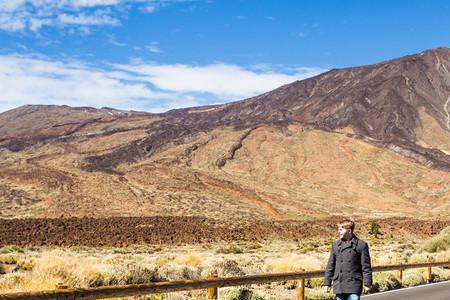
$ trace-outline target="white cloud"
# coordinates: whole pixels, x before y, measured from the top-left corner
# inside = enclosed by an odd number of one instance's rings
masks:
[[[127,44],[125,43],[119,42],[115,36],[115,35],[109,34],[108,37],[109,44],[110,43],[116,46],[123,47],[127,46]]]
[[[0,12],[0,29],[2,29],[8,31],[13,31],[13,32],[22,30],[26,28],[26,22],[21,18],[14,18],[6,14]]]
[[[141,11],[148,13],[152,13],[156,11],[156,6],[152,5],[148,5],[143,7],[142,6]]]
[[[159,43],[154,41],[150,43],[147,47],[147,50],[148,48],[150,52],[155,53],[160,53],[162,52],[160,48],[159,47]]]
[[[118,0],[74,0],[70,1],[63,1],[61,2],[65,2],[69,5],[71,5],[75,7],[86,7],[103,6],[107,6],[116,5],[120,3],[120,1]]]
[[[118,25],[119,21],[113,18],[106,13],[101,11],[97,11],[92,15],[87,15],[83,13],[76,15],[69,15],[64,13],[59,15],[58,18],[61,24],[90,25]]]
[[[152,101],[174,100],[171,94],[153,90],[146,84],[123,72],[113,72],[103,69],[99,69],[80,63],[54,62],[42,59],[17,56],[0,56],[0,89],[2,93],[0,100],[0,111],[26,104],[65,104],[75,106],[110,106],[120,108],[147,109],[152,106]]]
[[[181,0],[0,0],[0,30],[12,32],[22,31],[26,30],[37,31],[46,26],[50,26],[63,28],[67,26],[91,26],[114,25],[120,24],[120,17],[122,17],[131,9],[136,6],[142,11],[146,13],[153,13],[157,8],[178,2],[184,2]]]
[[[3,11],[13,11],[22,6],[25,4],[25,0],[0,0],[0,10]]]
[[[193,66],[182,64],[166,65],[146,64],[138,63],[130,65],[117,65],[117,68],[130,72],[133,72],[143,80],[148,82],[157,87],[164,90],[182,93],[210,93],[222,99],[236,99],[250,97],[271,90],[284,84],[316,75],[324,71],[322,68],[298,68],[295,73],[291,74],[276,72],[258,72],[249,70],[237,65],[223,64],[214,64],[203,66]]]
[[[0,98],[0,111],[27,104],[52,104],[78,106],[110,107],[158,112],[165,111],[169,109],[237,100],[259,94],[293,81],[317,74],[322,69],[312,68],[301,68],[294,74],[272,73],[252,71],[236,65],[218,64],[202,66],[194,66],[177,64],[173,65],[138,64],[94,66],[83,62],[75,61],[52,61],[45,58],[14,55],[2,55],[0,59],[0,90],[2,94]]]
[[[40,19],[30,18],[29,23],[29,27],[31,31],[37,31],[42,27],[46,25],[50,25],[54,22],[50,19]]]

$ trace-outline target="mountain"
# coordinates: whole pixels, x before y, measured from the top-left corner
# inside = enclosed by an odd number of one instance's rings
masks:
[[[52,106],[25,106],[0,114],[0,203],[4,217],[40,216],[122,216],[187,215],[213,217],[219,219],[240,218],[263,219],[319,219],[339,214],[378,217],[403,216],[418,218],[448,216],[450,207],[450,48],[437,48],[422,53],[367,66],[332,70],[312,78],[291,83],[256,97],[226,104],[173,110],[159,114],[120,111],[108,108],[99,109]]]
[[[165,114],[162,120],[153,124],[150,129],[152,134],[139,144],[153,151],[142,151],[141,147],[130,145],[109,155],[92,159],[92,169],[108,169],[123,161],[130,161],[129,151],[135,153],[133,157],[139,160],[153,153],[168,144],[181,141],[188,136],[222,126],[232,126],[242,128],[252,128],[265,124],[281,127],[294,123],[328,131],[345,129],[359,136],[369,138],[371,142],[389,146],[417,160],[442,169],[450,170],[450,150],[448,133],[450,129],[450,50],[446,48],[439,48],[414,55],[369,66],[333,70],[315,77],[283,86],[275,90],[253,98],[229,104],[200,108],[175,110]],[[430,137],[431,133],[427,131],[431,126],[435,132],[436,137]],[[126,155],[119,154],[123,150]]]
[[[96,131],[102,132],[108,128],[114,127],[114,123],[127,121],[149,117],[151,114],[143,112],[124,111],[105,107],[98,109],[90,107],[75,107],[51,105],[26,105],[0,114],[0,143],[4,144],[6,148],[12,151],[19,151],[30,145],[40,142],[71,135],[76,133],[79,134],[85,132],[85,128]],[[99,124],[107,124],[105,127]],[[92,127],[94,123],[97,128]]]

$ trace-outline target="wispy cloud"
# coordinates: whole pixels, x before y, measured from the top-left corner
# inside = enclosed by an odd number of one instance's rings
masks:
[[[108,42],[116,46],[123,47],[127,46],[127,44],[125,43],[119,42],[116,37],[115,35],[110,34],[106,36],[108,36]]]
[[[152,13],[156,11],[156,7],[157,6],[151,4],[141,7],[141,11],[145,12],[146,13]]]
[[[268,71],[267,65],[265,71],[260,72],[256,71],[236,65],[224,64],[213,64],[202,66],[194,66],[183,64],[163,65],[138,63],[126,65],[116,65],[117,68],[134,74],[142,80],[147,82],[162,90],[183,93],[209,93],[220,99],[228,100],[244,98],[256,95],[270,90],[287,83],[307,78],[318,74],[326,70],[319,68],[297,68],[293,74]]]
[[[154,41],[150,43],[147,47],[147,50],[148,48],[150,52],[155,53],[160,53],[162,52],[159,46],[159,43]]]
[[[99,107],[106,106],[124,109],[144,110],[154,112],[161,112],[169,109],[232,101],[256,95],[293,81],[315,75],[324,70],[317,68],[301,68],[292,74],[256,71],[235,65],[225,64],[216,64],[201,66],[194,66],[182,64],[164,65],[137,63],[116,65],[108,64],[100,65],[93,65],[78,61],[52,61],[44,57],[12,55],[2,55],[0,59],[0,89],[2,93],[0,100],[0,111],[27,104],[64,104],[74,106],[90,106]]]
[[[75,106],[89,105],[96,106],[111,106],[121,108],[148,109],[152,106],[153,101],[161,101],[172,100],[172,94],[152,90],[149,86],[126,73],[112,70],[100,69],[78,62],[58,62],[37,58],[11,55],[7,56],[0,56],[0,89],[3,95],[0,100],[0,111],[26,104],[65,104]]]
[[[120,21],[108,15],[108,13],[103,11],[98,10],[93,14],[89,15],[82,13],[75,15],[71,15],[63,13],[58,16],[58,20],[61,24],[78,25],[118,25]]]
[[[15,32],[29,30],[35,32],[46,26],[63,28],[69,26],[104,26],[119,25],[121,17],[125,16],[129,10],[136,6],[143,12],[147,13],[151,13],[155,12],[157,8],[180,2],[185,2],[182,0],[0,0],[0,30]]]

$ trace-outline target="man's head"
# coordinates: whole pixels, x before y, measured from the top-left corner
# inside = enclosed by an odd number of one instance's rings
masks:
[[[353,221],[347,220],[349,221],[345,221],[338,224],[338,232],[340,239],[348,240],[352,238],[353,232],[355,228],[355,224]]]

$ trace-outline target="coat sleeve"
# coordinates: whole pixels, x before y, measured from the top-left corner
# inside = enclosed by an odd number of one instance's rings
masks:
[[[372,274],[371,261],[368,244],[366,244],[363,249],[361,253],[361,262],[362,266],[363,276],[364,285],[367,286],[372,286]]]
[[[324,282],[324,286],[331,286],[332,278],[334,274],[335,268],[336,259],[333,247],[332,245],[330,255],[328,261],[325,272]]]

